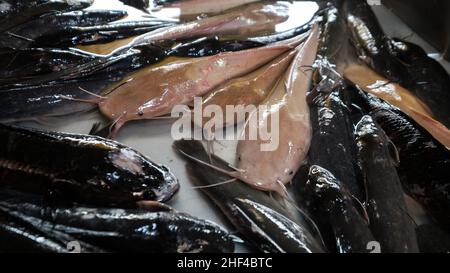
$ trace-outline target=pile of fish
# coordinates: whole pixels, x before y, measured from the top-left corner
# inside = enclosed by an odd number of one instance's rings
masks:
[[[234,252],[236,242],[244,242],[251,250],[272,253],[383,253],[450,252],[450,121],[448,117],[450,76],[442,66],[412,42],[386,36],[367,1],[351,0],[319,1],[277,1],[237,0],[220,2],[197,0],[151,1],[53,0],[23,1],[0,0],[0,211],[0,252],[74,252],[74,247],[83,252]],[[113,140],[127,123],[138,120],[167,119],[174,106],[185,105],[188,112],[196,97],[202,97],[202,106],[259,106],[246,115],[226,117],[223,126],[241,128],[244,135],[254,130],[270,131],[270,121],[277,119],[279,130],[275,150],[260,149],[269,142],[260,136],[255,139],[238,139],[235,152],[236,162],[226,162],[214,153],[214,142],[207,138],[206,149],[201,141],[187,139],[175,141],[172,148],[184,159],[191,183],[203,191],[236,230],[237,236],[214,223],[177,211],[166,204],[180,190],[179,181],[171,171],[134,149]],[[75,134],[40,130],[22,126],[24,121],[42,123],[76,118],[89,111],[98,111],[105,119],[94,126],[89,134]],[[257,123],[250,122],[262,106],[267,110]],[[418,207],[425,212],[425,221],[414,215]],[[201,127],[208,121],[192,119],[193,125]]]

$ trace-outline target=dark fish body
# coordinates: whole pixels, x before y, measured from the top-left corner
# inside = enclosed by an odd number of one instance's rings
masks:
[[[107,250],[115,252],[143,252],[170,253],[205,252],[209,253],[220,252],[233,252],[234,245],[226,230],[211,222],[192,217],[186,214],[169,211],[150,212],[145,210],[106,208],[91,208],[87,207],[46,209],[40,201],[29,197],[11,196],[0,193],[1,198],[0,205],[0,212],[14,219],[15,222],[30,226],[39,231],[59,237],[59,233],[66,234],[71,237]]]
[[[439,228],[439,227],[432,224],[423,224],[416,228],[417,235],[419,247],[421,253],[450,253],[450,235],[446,232]]]
[[[270,197],[265,193],[254,189],[239,181],[227,184],[218,185],[214,186],[214,184],[231,179],[230,177],[217,171],[212,170],[198,162],[188,159],[188,171],[193,178],[194,185],[203,186],[211,186],[202,189],[206,194],[219,208],[239,232],[245,236],[256,248],[263,252],[277,253],[282,252],[302,253],[321,252],[326,251],[317,237],[317,233],[312,228],[303,217],[299,217],[296,211],[289,207],[284,206],[281,202]],[[206,162],[209,158],[201,143],[187,140],[174,142],[175,149],[195,157]],[[218,158],[214,158],[213,163],[219,167],[227,169],[227,165]]]
[[[303,192],[302,196],[319,227],[327,243],[329,249],[332,249],[340,253],[355,253],[368,252],[367,245],[375,240],[367,222],[361,215],[359,211],[356,207],[351,194],[346,187],[327,170],[316,165],[310,167],[308,180],[301,190]]]
[[[236,51],[254,48],[259,47],[264,45],[264,44],[247,40],[221,40],[218,36],[210,38],[203,38],[195,40],[191,42],[184,43],[176,47],[172,50],[171,55],[181,57],[202,57],[215,55],[224,52]]]
[[[32,77],[28,80],[8,85],[0,86],[0,104],[5,106],[0,109],[0,120],[4,122],[8,122],[20,120],[30,120],[48,117],[57,117],[76,113],[89,111],[95,107],[95,104],[71,100],[66,98],[90,100],[97,99],[83,90],[88,90],[89,92],[102,95],[107,92],[109,87],[121,81],[128,74],[142,67],[158,62],[166,57],[167,53],[165,49],[154,46],[143,46],[141,47],[133,48],[118,56],[97,57],[80,65],[72,64],[65,69],[51,72],[39,77]]]
[[[168,21],[163,21],[159,19],[149,20],[135,21],[114,22],[107,24],[91,26],[76,26],[70,27],[50,35],[41,36],[29,45],[32,47],[68,47],[78,45],[86,45],[106,43],[119,39],[127,38],[145,33],[164,27],[173,25],[173,23]]]
[[[8,0],[2,1],[2,6],[0,10],[0,33],[2,33],[9,30],[15,26],[19,25],[31,19],[47,13],[54,13],[58,11],[68,11],[77,10],[89,7],[93,2],[93,0],[39,0],[24,1]]]
[[[448,112],[450,105],[450,92],[447,91],[450,84],[450,76],[444,68],[436,61],[429,57],[424,50],[415,44],[403,41],[399,39],[389,39],[384,33],[375,15],[368,4],[364,1],[351,0],[345,2],[344,6],[347,13],[347,24],[359,57],[374,70],[391,81],[399,84],[408,90],[429,108],[435,118],[446,126],[450,128],[450,116]]]
[[[450,83],[450,76],[447,71],[443,68],[441,64],[432,58],[420,47],[413,43],[394,38],[391,40],[393,55],[401,61],[409,76],[401,80],[400,84],[408,89],[431,109],[434,117],[448,127],[450,127],[450,93],[449,89]]]
[[[354,0],[349,0],[347,1],[343,1],[342,10],[345,14],[345,18],[351,39],[356,49],[359,58],[377,71],[393,82],[399,83],[408,76],[404,67],[399,60],[392,56],[391,44],[382,29],[376,17],[368,3],[366,1]]]
[[[96,59],[98,58],[98,56],[80,51],[68,49],[39,48],[21,49],[2,48],[0,51],[0,64],[1,68],[0,73],[0,88],[4,88],[5,85],[17,83],[23,83],[31,79],[45,75],[50,73],[64,71],[68,69]]]
[[[410,195],[425,207],[430,215],[446,230],[450,230],[450,218],[448,214],[450,207],[450,153],[447,149],[407,116],[397,109],[372,95],[358,92],[358,90],[351,90],[356,98],[353,101],[357,104],[377,122],[397,148],[400,160],[397,170],[404,189],[408,195]]]
[[[311,20],[310,22],[306,24],[292,29],[277,33],[273,34],[260,36],[252,37],[248,38],[248,41],[266,44],[268,44],[285,40],[292,38],[305,33],[310,30],[314,22]]]
[[[126,11],[116,10],[78,10],[64,13],[53,13],[45,14],[35,19],[26,22],[13,28],[7,32],[0,35],[0,46],[5,47],[16,48],[16,49],[29,47],[37,38],[54,35],[72,27],[82,27],[98,25],[103,25],[120,19],[127,15]],[[56,45],[52,45],[53,48]]]
[[[46,232],[33,227],[24,223],[20,223],[15,219],[0,212],[0,252],[5,253],[70,253],[77,250],[72,248],[70,243],[76,241],[80,246],[80,250],[84,253],[97,253],[106,252],[104,250],[86,243],[62,232],[54,231],[50,231]]]
[[[62,201],[110,206],[135,206],[137,201],[146,200],[168,201],[179,188],[177,179],[166,167],[158,165],[136,151],[117,142],[93,136],[40,131],[32,129],[0,125],[0,142],[3,143],[0,148],[0,188],[8,188],[25,192],[30,192],[54,198],[58,201]]]
[[[396,162],[395,148],[389,141],[386,135],[373,120],[370,116],[364,116],[357,125],[355,131],[359,153],[360,162],[365,180],[367,192],[367,210],[370,221],[370,225],[374,236],[380,243],[382,252],[395,253],[418,252],[414,223],[408,214],[400,181],[395,166]]]
[[[353,126],[349,111],[343,102],[340,97],[340,93],[344,87],[343,79],[329,66],[329,64],[322,60],[319,64],[320,68],[320,82],[316,85],[314,90],[308,96],[310,111],[310,117],[313,129],[311,145],[308,155],[309,157],[308,162],[312,165],[318,165],[330,171],[338,180],[342,182],[354,197],[360,200],[364,200],[365,196],[363,186],[360,179],[360,171],[355,164],[354,159],[357,155],[355,137],[353,131]]]

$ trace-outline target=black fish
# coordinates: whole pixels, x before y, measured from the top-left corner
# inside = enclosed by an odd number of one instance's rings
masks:
[[[429,57],[427,53],[419,46],[410,42],[394,38],[391,41],[393,54],[397,59],[401,61],[405,69],[408,73],[408,77],[402,79],[399,83],[410,91],[429,107],[434,117],[448,127],[450,127],[450,117],[449,113],[450,105],[450,94],[449,90],[450,82],[450,76],[440,63]]]
[[[344,2],[347,23],[349,30],[352,35],[352,40],[357,49],[359,57],[374,70],[391,81],[399,84],[410,91],[430,109],[436,119],[448,127],[450,127],[450,116],[447,112],[450,106],[450,92],[447,90],[450,83],[450,76],[442,66],[436,61],[429,57],[424,50],[415,44],[403,41],[399,39],[391,39],[385,35],[375,15],[366,1],[350,0]]]
[[[103,25],[120,19],[127,15],[127,11],[117,10],[78,10],[74,11],[61,13],[50,13],[42,15],[35,19],[28,21],[9,30],[8,32],[0,34],[0,47],[5,47],[16,48],[16,49],[29,47],[34,41],[40,37],[55,35],[55,33],[59,33],[71,27],[82,27],[98,25]]]
[[[33,0],[27,1],[7,0],[3,0],[0,15],[0,34],[7,31],[14,27],[46,13],[64,12],[83,9],[89,7],[93,2],[93,0]]]
[[[303,193],[301,196],[308,205],[309,210],[317,221],[320,229],[328,244],[329,248],[341,253],[355,253],[368,252],[367,248],[370,242],[375,241],[367,221],[362,217],[354,203],[352,196],[344,184],[333,176],[331,172],[319,166],[314,165],[310,167],[308,181],[298,190]]]
[[[367,209],[373,234],[380,243],[382,252],[393,253],[418,252],[414,223],[408,214],[400,181],[395,166],[398,161],[398,155],[395,154],[395,148],[389,140],[386,135],[373,120],[371,117],[366,115],[361,120],[356,126],[355,132],[359,151],[359,155],[366,185],[367,195]]]
[[[20,223],[15,219],[0,212],[0,252],[5,253],[71,253],[78,250],[76,248],[79,244],[80,250],[84,253],[96,253],[105,252],[105,250],[93,246],[62,232],[59,232],[55,230],[50,230],[47,232],[40,230],[24,223]],[[77,246],[72,244],[76,241]]]
[[[218,183],[229,180],[228,176],[217,171],[212,170],[201,163],[188,158],[188,171],[194,179],[195,186],[210,186],[201,188],[211,200],[215,203],[234,226],[241,233],[260,251],[273,253],[284,252],[303,253],[326,252],[312,226],[306,220],[303,215],[299,217],[296,210],[291,207],[282,205],[281,201],[277,201],[263,192],[256,190],[241,182],[237,181],[228,184],[214,185]],[[200,160],[208,161],[209,157],[200,142],[184,140],[174,142],[174,148],[180,153],[198,158]],[[219,159],[214,157],[214,165],[227,169],[228,165]]]
[[[0,109],[0,121],[5,122],[63,116],[75,113],[88,111],[96,107],[95,103],[88,103],[76,100],[92,100],[99,99],[84,90],[99,95],[105,94],[110,86],[120,81],[128,74],[147,65],[159,62],[167,56],[167,50],[157,46],[141,46],[130,49],[126,52],[117,56],[99,57],[79,65],[71,65],[65,69],[52,72],[38,77],[34,77],[18,83],[0,86],[0,104],[5,106]]]
[[[202,38],[189,42],[183,43],[179,45],[172,49],[170,55],[181,57],[202,57],[214,55],[224,52],[236,51],[248,49],[263,46],[264,44],[247,40],[222,40],[217,36],[210,38]]]
[[[345,19],[353,45],[356,47],[358,57],[378,72],[380,73],[393,82],[400,83],[402,79],[406,79],[407,75],[404,67],[399,60],[393,57],[392,54],[391,44],[388,38],[383,31],[376,17],[371,8],[366,1],[354,0],[343,1],[341,9],[345,15]]]
[[[110,42],[119,39],[127,38],[149,32],[159,28],[170,26],[174,24],[172,21],[166,21],[156,18],[137,21],[113,22],[108,24],[89,26],[72,26],[58,32],[36,38],[30,45],[30,47],[69,47],[77,45],[81,45],[98,44]]]
[[[326,60],[323,59],[317,62],[320,76],[314,89],[308,95],[310,110],[310,117],[313,131],[312,135],[311,146],[308,155],[308,162],[312,165],[318,165],[328,170],[340,181],[344,184],[354,198],[361,200],[365,199],[364,188],[360,178],[360,171],[354,160],[357,155],[357,151],[352,122],[349,111],[341,99],[340,94],[345,87],[344,81],[341,77],[331,66]]]
[[[37,48],[27,49],[20,49],[2,48],[0,51],[0,85],[0,89],[6,88],[5,86],[17,83],[23,84],[34,78],[39,78],[44,75],[56,72],[66,71],[71,68],[79,66],[84,63],[98,59],[98,56],[84,52],[72,49]]]
[[[353,102],[359,105],[365,113],[370,114],[383,129],[389,138],[396,145],[400,160],[397,170],[404,189],[406,193],[422,204],[430,215],[443,227],[448,231],[450,228],[450,218],[448,214],[450,207],[450,151],[431,136],[427,131],[423,129],[407,116],[403,113],[375,96],[353,89]]]
[[[146,200],[168,201],[175,193],[179,187],[177,179],[166,167],[156,164],[138,152],[117,142],[93,136],[41,131],[10,126],[0,125],[0,180],[0,188],[7,188],[49,196],[55,199],[64,201],[109,206],[117,205],[124,206],[135,206],[137,201]]]
[[[50,234],[57,238],[61,238],[59,234],[63,234],[113,252],[139,252],[168,253],[231,252],[235,249],[231,238],[225,230],[212,222],[195,218],[186,214],[173,211],[160,211],[156,212],[134,209],[98,208],[81,207],[73,208],[46,208],[40,200],[29,196],[13,195],[0,191],[0,213],[12,218],[14,222],[30,226],[41,232]]]

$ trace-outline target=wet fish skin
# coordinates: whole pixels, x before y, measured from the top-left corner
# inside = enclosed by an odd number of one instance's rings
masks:
[[[321,252],[326,252],[315,232],[303,214],[298,214],[297,210],[288,203],[284,204],[266,194],[238,181],[218,186],[212,186],[219,182],[229,180],[229,176],[225,175],[191,159],[188,159],[187,168],[193,183],[198,186],[210,186],[201,190],[215,203],[236,229],[260,251],[273,253],[284,252],[302,253]],[[200,142],[188,140],[174,141],[174,149],[186,153],[208,163],[209,157]],[[224,169],[229,169],[227,164],[215,156],[212,163]]]
[[[93,0],[43,0],[21,1],[5,0],[1,10],[0,25],[0,33],[7,31],[16,26],[28,21],[32,18],[39,16],[46,13],[58,11],[68,11],[84,9],[90,6],[93,2]]]
[[[45,14],[39,17],[26,22],[13,28],[7,32],[0,34],[0,46],[19,49],[31,47],[33,43],[37,46],[35,40],[44,36],[46,37],[60,33],[69,28],[75,26],[82,27],[105,24],[120,19],[127,15],[126,11],[118,10],[78,10],[69,12]],[[57,46],[54,43],[52,47]]]
[[[77,241],[80,245],[80,250],[84,253],[101,253],[106,252],[105,250],[97,247],[95,247],[80,240],[77,240],[69,235],[55,231],[44,232],[29,225],[23,223],[19,223],[16,219],[9,217],[3,213],[0,213],[0,251],[4,253],[70,253],[74,250],[69,248],[68,247],[69,242]]]
[[[450,152],[441,144],[432,137],[427,131],[423,129],[411,119],[400,111],[378,98],[370,94],[364,94],[357,90],[349,90],[354,94],[353,102],[359,105],[366,113],[370,114],[383,129],[389,138],[395,145],[398,151],[400,160],[397,170],[404,189],[407,193],[424,206],[428,212],[440,225],[446,229],[450,228],[450,220],[447,212],[450,207],[449,193],[450,189],[447,185],[449,184],[450,170]]]
[[[430,108],[436,119],[448,127],[450,127],[450,116],[448,112],[450,108],[450,92],[448,92],[448,86],[450,86],[450,76],[440,63],[430,57],[422,48],[415,44],[399,39],[395,38],[390,40],[392,47],[393,55],[403,63],[405,68],[408,73],[408,77],[402,78],[400,83],[412,92]]]
[[[346,87],[344,81],[338,73],[331,67],[329,62],[325,60],[321,60],[317,62],[320,67],[318,72],[320,75],[313,92],[308,95],[312,128],[311,146],[308,155],[308,162],[312,165],[318,165],[330,171],[337,179],[343,183],[353,196],[359,200],[365,200],[365,195],[364,186],[361,179],[361,171],[354,161],[357,156],[357,150],[352,122],[349,110],[342,100],[340,95]]]
[[[95,136],[82,135],[42,131],[14,126],[0,125],[0,139],[5,145],[0,146],[0,188],[13,189],[25,192],[30,192],[46,196],[57,201],[78,202],[94,205],[134,207],[138,201],[147,200],[168,201],[180,187],[176,178],[165,166],[158,165],[136,151],[119,143]]]
[[[251,41],[249,40],[222,40],[217,36],[210,38],[202,38],[176,46],[171,52],[170,56],[187,57],[203,57],[215,55],[224,52],[230,52],[244,50],[263,46],[266,44]]]
[[[165,21],[156,18],[155,20],[130,21],[122,22],[113,22],[101,25],[87,26],[72,26],[51,34],[38,37],[30,45],[30,47],[59,47],[61,48],[79,45],[85,45],[100,44],[131,37],[156,30],[156,29],[169,27],[175,24],[169,21]]]
[[[408,76],[403,66],[396,58],[392,58],[391,45],[388,38],[383,31],[374,13],[369,5],[366,1],[353,0],[343,1],[341,9],[344,14],[350,36],[359,58],[371,67],[389,79],[394,82],[399,83]]]
[[[375,240],[370,229],[367,221],[363,218],[355,204],[351,193],[345,185],[340,181],[330,172],[320,166],[312,165],[309,170],[308,181],[297,190],[301,192],[301,197],[308,206],[310,212],[318,224],[330,250],[334,250],[340,253],[357,253],[368,252],[367,247],[368,243]]]
[[[28,49],[22,49],[2,48],[0,51],[0,83],[1,85],[0,89],[5,89],[5,85],[10,85],[16,83],[23,83],[30,80],[30,79],[54,72],[62,71],[67,69],[96,59],[97,57],[94,55],[70,49],[38,48]]]
[[[40,231],[48,233],[62,233],[76,239],[110,251],[121,252],[183,253],[192,252],[197,253],[202,252],[213,253],[230,252],[234,251],[234,245],[228,233],[221,227],[211,222],[190,216],[186,214],[173,211],[160,211],[154,212],[137,209],[127,209],[80,207],[54,208],[46,209],[44,204],[40,200],[29,196],[6,194],[2,191],[0,201],[0,212],[9,216],[16,222],[26,224]]]
[[[0,120],[3,122],[10,122],[24,120],[31,120],[43,118],[65,116],[70,114],[86,112],[96,108],[95,104],[65,99],[61,96],[77,99],[87,100],[98,99],[82,90],[87,90],[93,93],[101,95],[108,93],[110,87],[115,84],[121,81],[125,76],[133,71],[166,58],[168,53],[165,49],[155,46],[143,46],[131,49],[125,54],[114,57],[97,57],[88,62],[85,62],[81,65],[71,65],[65,69],[51,72],[39,77],[34,77],[21,82],[3,86],[0,87],[0,103],[6,107],[0,108]]]
[[[371,117],[366,115],[361,120],[356,126],[355,131],[359,153],[360,163],[362,167],[367,193],[367,211],[369,216],[371,228],[374,236],[380,243],[382,252],[393,253],[399,253],[418,252],[414,223],[408,215],[401,185],[395,166],[398,161],[395,154],[395,148],[389,141],[386,135],[373,120]]]

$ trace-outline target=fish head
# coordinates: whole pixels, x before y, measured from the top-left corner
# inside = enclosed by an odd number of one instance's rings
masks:
[[[179,187],[178,181],[174,175],[164,166],[157,165],[147,158],[139,153],[129,148],[120,148],[111,150],[106,156],[106,164],[101,169],[107,169],[99,172],[98,178],[105,186],[113,192],[123,193],[127,196],[131,196],[131,200],[138,201],[150,200],[163,202],[169,200],[175,193]]]
[[[372,140],[376,140],[380,138],[379,131],[380,131],[374,120],[373,120],[371,116],[365,114],[357,124],[355,128],[355,134],[358,144],[359,145],[360,145],[365,142],[369,142]]]
[[[320,196],[327,193],[339,192],[341,188],[340,182],[335,178],[333,174],[326,169],[320,166],[316,165],[312,165],[309,170],[308,177],[307,187],[311,187],[314,193]]]

